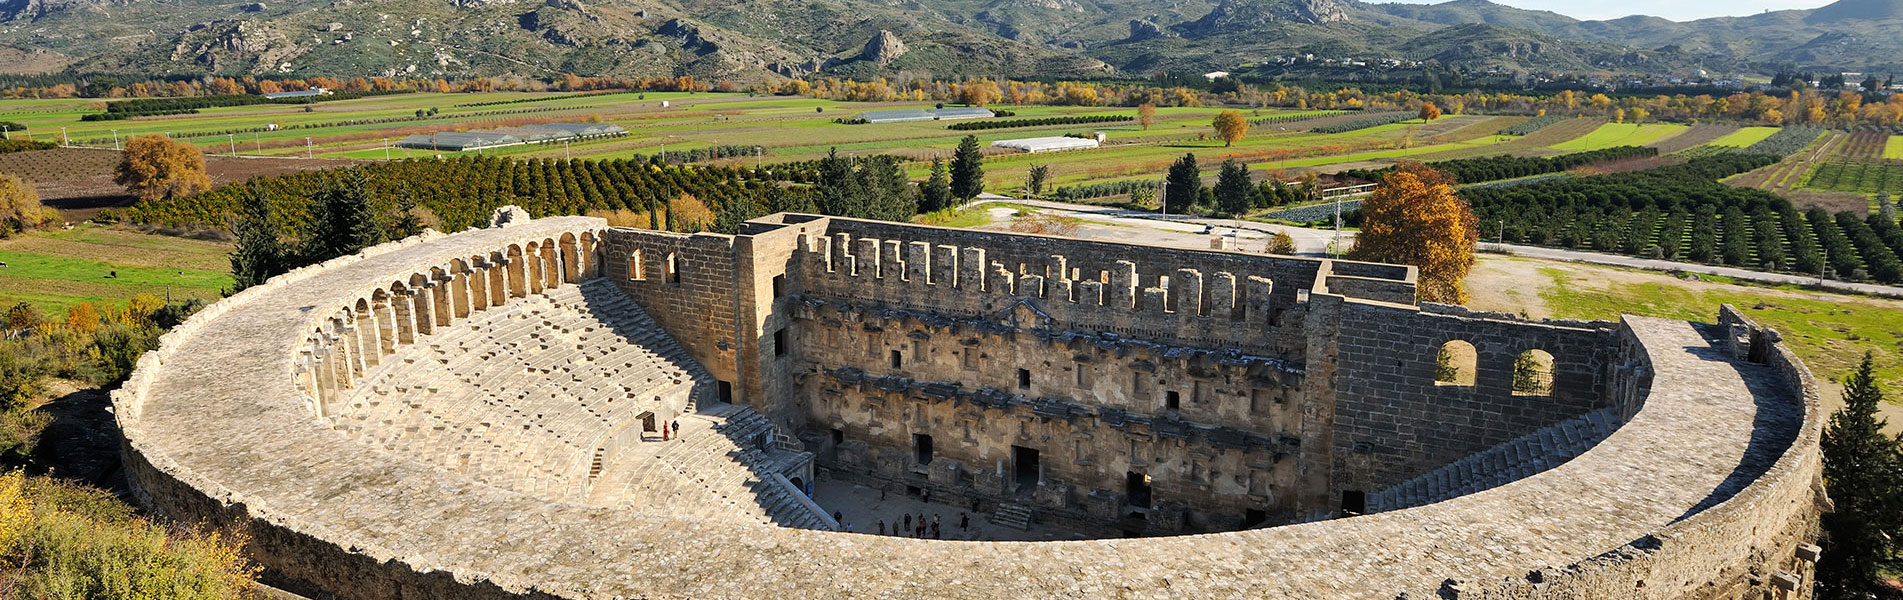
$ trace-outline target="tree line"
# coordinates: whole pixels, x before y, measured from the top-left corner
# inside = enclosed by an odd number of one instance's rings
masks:
[[[1311,129],[1312,132],[1326,134],[1342,133],[1402,122],[1417,118],[1415,113],[1396,112],[1379,114],[1349,121],[1315,127]]]
[[[1439,161],[1426,163],[1429,167],[1448,173],[1461,183],[1477,183],[1566,171],[1579,167],[1598,163],[1658,156],[1657,148],[1641,146],[1618,146],[1549,157],[1523,157],[1508,155]],[[1394,172],[1395,166],[1382,169],[1353,169],[1341,171],[1342,175],[1378,182],[1389,173]]]
[[[995,129],[1102,123],[1125,122],[1135,120],[1135,116],[1119,115],[1074,115],[1056,117],[997,120],[967,121],[948,125],[946,129],[957,131],[988,130]]]

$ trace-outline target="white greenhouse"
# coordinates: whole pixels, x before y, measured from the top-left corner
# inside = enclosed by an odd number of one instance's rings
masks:
[[[992,142],[991,146],[1029,153],[1036,153],[1099,148],[1099,141],[1092,139],[1058,136],[1001,140]]]

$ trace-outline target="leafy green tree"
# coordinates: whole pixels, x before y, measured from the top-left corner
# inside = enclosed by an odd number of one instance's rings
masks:
[[[920,211],[928,213],[950,208],[952,196],[946,164],[942,159],[933,159],[930,177],[920,186]]]
[[[1029,169],[1027,176],[1027,185],[1032,196],[1042,196],[1046,184],[1050,175],[1050,170],[1049,166],[1040,164]]]
[[[1229,159],[1222,164],[1215,190],[1218,211],[1224,214],[1233,216],[1245,214],[1250,209],[1253,186],[1247,167],[1238,159]]]
[[[951,176],[950,186],[954,197],[967,202],[983,192],[984,185],[983,160],[976,136],[967,135],[959,144],[950,166]]]
[[[1874,377],[1874,356],[1867,352],[1857,370],[1844,380],[1844,407],[1832,415],[1823,434],[1821,445],[1824,481],[1836,509],[1822,516],[1824,552],[1817,566],[1818,599],[1886,597],[1877,569],[1895,551],[1895,541],[1903,529],[1903,457],[1903,447],[1895,437],[1882,433],[1887,421],[1878,415],[1885,395]]]
[[[350,170],[330,182],[313,200],[313,211],[311,229],[304,239],[300,257],[303,263],[312,264],[337,257],[352,254],[383,241],[382,230],[374,212],[366,180],[360,171]]]
[[[279,236],[280,227],[276,220],[275,209],[251,186],[247,185],[237,198],[240,211],[231,228],[236,239],[236,246],[229,256],[234,283],[230,294],[264,282],[274,276],[285,272],[289,266],[289,251]]]
[[[1173,163],[1168,172],[1164,201],[1167,212],[1178,214],[1185,214],[1200,195],[1202,187],[1200,171],[1193,153],[1188,153]]]

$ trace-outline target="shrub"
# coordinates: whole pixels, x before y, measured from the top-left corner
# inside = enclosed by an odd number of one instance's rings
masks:
[[[190,528],[168,528],[133,515],[132,510],[105,491],[49,478],[28,477],[16,472],[0,476],[0,562],[7,566],[13,584],[23,597],[57,599],[133,597],[173,600],[224,600],[254,595],[254,579],[259,569],[246,560],[243,549],[249,540],[242,534]]]

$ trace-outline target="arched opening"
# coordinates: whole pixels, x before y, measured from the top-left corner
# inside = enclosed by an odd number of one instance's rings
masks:
[[[1512,374],[1512,387],[1514,395],[1539,396],[1550,396],[1553,389],[1553,377],[1554,359],[1552,355],[1542,350],[1535,349],[1523,352],[1514,359]]]
[[[645,269],[643,253],[642,249],[636,248],[630,252],[627,262],[627,278],[634,281],[645,280]]]
[[[488,280],[490,297],[489,306],[499,306],[505,304],[508,297],[508,279],[506,261],[502,252],[491,252],[489,259],[489,265],[486,270],[485,278]]]
[[[531,294],[541,294],[543,287],[543,263],[541,259],[540,247],[538,243],[531,242],[523,248],[524,269],[526,280],[527,292]]]
[[[480,256],[470,257],[464,268],[464,273],[463,277],[466,281],[465,289],[467,294],[471,312],[487,310],[489,301],[488,271],[478,266],[468,266],[470,265],[481,265],[483,261]]]
[[[453,311],[451,293],[451,287],[443,270],[437,267],[432,267],[425,280],[430,284],[430,289],[432,301],[431,313],[434,318],[433,325],[440,327],[445,327],[451,324]]]
[[[427,277],[422,274],[412,274],[409,280],[409,289],[414,306],[415,334],[420,335],[427,335],[433,332],[435,324],[433,307],[435,303]]]
[[[462,259],[453,259],[447,273],[450,279],[448,285],[454,318],[465,319],[471,314],[471,304],[469,290],[469,270]]]
[[[664,266],[665,283],[672,285],[677,285],[681,283],[681,278],[678,258],[675,253],[668,253],[665,258],[663,268]]]
[[[354,317],[356,321],[356,334],[359,338],[359,348],[360,358],[366,369],[376,366],[379,362],[381,344],[379,332],[380,327],[367,299],[359,298],[355,304]]]
[[[600,260],[597,254],[597,241],[591,232],[584,232],[580,239],[580,249],[583,278],[591,278],[600,276],[599,268]]]
[[[1472,344],[1463,340],[1451,340],[1440,346],[1435,358],[1434,380],[1437,385],[1448,386],[1471,386],[1475,384],[1477,368],[1477,351]]]
[[[519,246],[511,245],[508,249],[508,255],[506,260],[507,282],[507,291],[509,297],[521,298],[526,296],[527,286],[527,265],[523,258],[523,251]]]
[[[388,304],[394,319],[394,330],[396,342],[400,344],[409,344],[415,342],[415,333],[414,302],[407,286],[401,282],[393,283],[389,291]],[[395,348],[390,346],[390,352],[394,352]]]
[[[543,289],[549,289],[558,288],[563,279],[563,267],[557,253],[554,241],[545,239],[540,246],[540,253],[543,277]]]
[[[560,246],[563,280],[570,283],[578,282],[581,278],[582,263],[577,241],[572,233],[564,233],[560,240]]]

